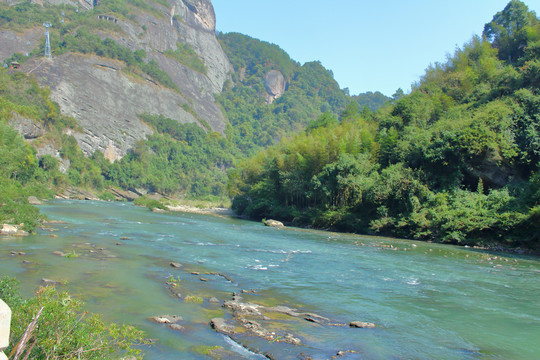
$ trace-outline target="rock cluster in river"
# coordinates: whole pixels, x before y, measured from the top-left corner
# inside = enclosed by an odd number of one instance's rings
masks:
[[[220,277],[235,287],[239,286],[229,276],[216,272],[203,271],[192,267],[188,264],[183,264],[169,260],[168,265],[170,269],[183,275],[170,275],[165,283],[172,295],[185,301],[207,307],[220,306],[225,312],[223,316],[215,317],[209,321],[209,326],[217,332],[226,336],[250,351],[263,355],[270,359],[278,359],[284,354],[296,354],[300,360],[312,358],[302,352],[312,352],[312,339],[305,339],[301,334],[308,328],[313,326],[365,329],[373,329],[377,327],[374,323],[360,321],[340,322],[312,312],[300,310],[284,305],[267,306],[252,300],[259,299],[264,303],[264,295],[253,289],[244,289],[232,293],[232,298],[228,300],[221,300],[214,296],[207,298],[191,295],[188,284],[199,281],[208,282],[217,282]],[[169,326],[175,322],[167,316],[157,316],[149,319],[154,322]],[[336,350],[336,356],[340,357],[357,352],[353,350]],[[243,296],[249,297],[250,300],[244,299]],[[201,275],[207,276],[202,279]]]

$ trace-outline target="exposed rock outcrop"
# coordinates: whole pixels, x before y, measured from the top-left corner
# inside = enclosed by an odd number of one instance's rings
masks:
[[[45,131],[42,126],[42,125],[34,122],[30,119],[24,117],[14,112],[9,124],[16,130],[18,131],[21,136],[28,140],[35,139],[44,135]]]
[[[1,224],[0,229],[0,235],[21,236],[29,236],[28,232],[25,231],[21,229],[22,225]]]
[[[1,42],[0,51],[0,60],[7,59],[17,52],[25,55],[31,52],[34,48],[38,47],[40,43],[44,38],[44,27],[34,27],[19,33],[12,30],[0,30],[0,38]]]
[[[285,78],[280,71],[276,70],[270,70],[265,76],[263,81],[267,92],[266,102],[270,104],[275,100],[283,95],[286,90],[287,86],[287,82]]]
[[[32,59],[23,64],[22,72],[34,74],[40,83],[50,87],[52,99],[59,103],[62,112],[75,118],[81,126],[83,132],[71,132],[86,156],[101,150],[110,161],[120,159],[140,140],[152,133],[151,129],[137,118],[141,113],[160,114],[183,123],[196,123],[208,130],[224,133],[226,119],[214,98],[215,94],[220,93],[233,68],[215,36],[215,13],[210,0],[170,0],[168,7],[151,2],[158,12],[147,12],[139,9],[129,18],[116,18],[120,31],[114,32],[94,31],[103,38],[109,38],[133,51],[144,50],[148,61],[153,60],[168,74],[179,89],[175,91],[162,86],[149,77],[141,78],[127,75],[124,62],[87,55],[69,53],[46,60],[40,57]],[[6,30],[0,31],[0,59],[6,59],[16,52],[29,53],[44,41],[43,27],[35,27],[22,33]],[[179,44],[188,44],[205,65],[206,72],[197,71],[167,55],[167,50],[176,51]],[[20,132],[29,138],[39,135],[39,129],[30,127],[28,123],[16,119]],[[83,6],[86,1],[70,0],[45,0],[39,3],[56,5],[66,3],[79,6],[80,11],[90,8]]]
[[[377,326],[373,323],[354,321],[348,324],[338,323],[318,314],[296,310],[285,305],[271,306],[265,306],[257,303],[245,301],[238,293],[233,293],[233,299],[223,303],[223,308],[229,311],[230,315],[223,318],[215,318],[211,320],[210,325],[214,330],[229,337],[249,350],[259,354],[265,354],[266,347],[263,342],[255,342],[249,339],[255,337],[274,345],[279,345],[279,349],[274,347],[273,351],[291,354],[305,350],[305,344],[300,335],[302,327],[309,326],[327,326],[343,328],[349,327],[356,328],[372,329]],[[349,351],[341,351],[342,355],[357,352],[350,349]],[[310,358],[300,356],[304,353],[299,353],[297,358]]]

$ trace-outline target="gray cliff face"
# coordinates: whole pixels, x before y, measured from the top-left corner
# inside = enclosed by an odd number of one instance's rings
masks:
[[[113,160],[121,158],[134,146],[135,142],[151,134],[151,129],[139,120],[138,115],[143,113],[160,114],[183,123],[194,122],[205,128],[208,124],[212,131],[224,133],[226,119],[213,97],[221,92],[224,84],[233,72],[233,68],[215,36],[215,14],[210,0],[169,0],[169,7],[154,5],[163,15],[159,16],[139,10],[131,20],[119,18],[117,23],[122,31],[117,33],[96,32],[103,38],[110,37],[121,45],[128,47],[133,51],[144,50],[147,55],[147,61],[155,60],[162,70],[166,71],[181,91],[177,92],[157,84],[150,78],[142,80],[128,75],[121,70],[126,66],[121,62],[90,55],[64,54],[46,62],[43,58],[31,59],[24,64],[22,70],[33,73],[41,84],[50,86],[52,99],[59,103],[62,112],[77,119],[83,129],[82,133],[73,133],[84,153],[89,155],[98,150],[103,152],[108,159]],[[21,34],[8,30],[0,30],[1,47],[0,52],[1,59],[9,58],[14,52],[30,52],[44,40],[44,27],[38,27]],[[176,50],[179,43],[188,44],[205,64],[207,72],[201,73],[164,54],[166,50]],[[70,3],[84,10],[85,0],[44,0],[37,1],[51,4]]]
[[[183,17],[191,27],[199,27],[202,29],[207,30],[212,32],[215,31],[216,21],[215,13],[212,5],[209,0],[183,0],[175,2],[177,6],[176,10],[179,10],[179,16],[182,12]]]
[[[266,102],[270,104],[275,100],[283,95],[286,90],[287,82],[285,78],[280,71],[276,70],[270,70],[265,76],[263,80],[267,93]]]
[[[17,33],[11,30],[0,30],[0,38],[1,42],[0,49],[0,60],[6,59],[12,56],[16,52],[22,53],[24,55],[28,54],[34,49],[39,46],[40,42],[44,39],[44,28],[35,27],[27,30],[22,33]]]
[[[223,132],[225,128],[225,118],[214,100],[214,95],[221,92],[224,84],[234,70],[215,36],[215,17],[213,7],[210,1],[205,0],[191,1],[170,1],[171,5],[169,9],[161,8],[164,18],[157,18],[151,14],[145,13],[138,13],[136,22],[118,22],[125,35],[113,37],[117,42],[134,50],[143,49],[147,54],[148,58],[156,61],[162,69],[168,73],[184,95],[192,100],[193,108],[200,118],[208,122],[214,131]],[[198,56],[204,63],[207,69],[207,74],[202,74],[164,55],[165,50],[176,50],[178,43],[190,45]]]
[[[51,89],[53,101],[58,102],[63,112],[75,117],[83,129],[83,133],[75,132],[71,133],[77,140],[84,153],[88,156],[97,150],[101,151],[111,160],[120,159],[138,141],[152,133],[151,129],[139,120],[138,115],[143,113],[160,114],[183,123],[198,121],[180,106],[187,101],[177,92],[157,85],[151,78],[141,79],[126,75],[122,70],[125,66],[123,62],[93,56],[74,54],[66,54],[49,60],[38,59],[25,64],[24,68],[33,67],[37,78],[42,80]]]

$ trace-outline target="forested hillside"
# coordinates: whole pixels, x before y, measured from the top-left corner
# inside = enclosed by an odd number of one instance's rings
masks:
[[[255,218],[278,218],[298,225],[464,244],[497,242],[508,245],[538,246],[540,239],[540,21],[521,1],[513,0],[485,26],[482,37],[476,36],[445,62],[431,65],[409,94],[395,97],[391,104],[375,112],[360,108],[357,103],[351,102],[338,118],[325,113],[304,132],[256,155],[239,166],[230,176],[235,197],[233,207],[238,213]]]
[[[80,147],[80,134],[91,133],[76,118],[62,114],[61,106],[52,99],[52,90],[40,83],[46,76],[35,77],[36,70],[43,64],[44,38],[33,38],[28,41],[15,40],[11,46],[21,43],[30,51],[10,53],[6,47],[2,49],[4,68],[13,60],[23,65],[20,71],[0,69],[3,137],[1,144],[7,153],[18,152],[26,159],[28,176],[23,177],[15,171],[5,170],[22,165],[18,156],[4,158],[3,181],[9,181],[15,188],[5,185],[3,198],[14,200],[22,207],[27,205],[27,196],[34,195],[43,198],[70,188],[77,188],[94,197],[114,199],[109,190],[115,188],[153,192],[174,197],[223,199],[228,197],[228,171],[236,161],[303,129],[324,112],[336,114],[343,110],[348,100],[329,71],[317,62],[300,65],[277,46],[238,34],[220,34],[220,40],[236,70],[217,99],[229,121],[224,134],[215,132],[195,109],[194,101],[185,97],[184,80],[179,85],[175,74],[165,71],[169,61],[176,61],[200,74],[207,74],[205,59],[199,56],[188,43],[177,43],[176,50],[154,51],[152,43],[144,44],[144,39],[151,41],[161,29],[152,29],[153,21],[165,21],[163,9],[168,3],[163,1],[103,0],[96,7],[82,11],[71,4],[56,5],[48,1],[41,5],[27,1],[0,2],[0,36],[30,36],[45,20],[52,23],[51,32],[52,64],[68,64],[67,56],[78,56],[78,63],[92,57],[99,59],[97,64],[87,66],[108,69],[106,59],[114,60],[119,72],[136,82],[149,81],[157,87],[168,89],[186,100],[176,111],[186,113],[198,122],[183,124],[162,114],[140,112],[131,124],[141,122],[147,133],[150,129],[154,134],[138,134],[139,138],[121,159],[111,162],[109,150],[103,148],[84,154]],[[273,102],[267,101],[268,92],[263,78],[271,70],[279,72],[284,78],[284,87]],[[31,216],[14,215],[14,204],[11,210],[3,206],[3,222],[24,223],[31,229]],[[135,40],[126,41],[125,36],[134,26],[142,31],[136,36],[144,47],[140,49]],[[116,131],[123,134],[122,138],[131,139],[125,128],[115,128],[116,124],[107,124],[107,136]],[[187,20],[176,14],[170,21],[182,27]],[[40,184],[40,191],[25,190],[31,184]],[[115,21],[99,20],[104,14]],[[106,83],[98,91],[108,91]],[[93,143],[87,139],[81,143],[87,145]],[[9,127],[16,127],[20,134]]]
[[[333,77],[331,71],[327,70],[318,62],[311,62],[301,65],[294,61],[279,47],[238,33],[227,33],[218,37],[235,69],[233,81],[218,98],[226,113],[233,130],[228,133],[241,151],[245,153],[252,153],[259,148],[271,145],[277,142],[283,137],[301,130],[309,123],[325,112],[338,113],[344,109],[348,99]],[[264,82],[264,76],[273,70],[277,70],[282,74],[284,82],[283,94],[269,104],[265,97],[268,91]]]

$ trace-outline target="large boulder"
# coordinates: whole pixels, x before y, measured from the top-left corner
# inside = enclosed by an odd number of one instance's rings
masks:
[[[0,230],[0,235],[21,236],[29,236],[28,232],[24,231],[19,228],[23,226],[22,225],[18,225],[2,224]]]
[[[279,221],[270,219],[269,220],[265,220],[263,221],[264,225],[269,226],[267,227],[283,228],[285,227],[283,223]]]
[[[287,86],[287,82],[285,78],[280,71],[276,70],[271,70],[267,72],[263,80],[267,93],[266,99],[267,103],[271,104],[275,100],[283,95],[286,90]]]
[[[45,131],[42,125],[31,120],[16,113],[13,113],[10,122],[11,127],[18,131],[20,135],[24,137],[25,139],[30,140],[38,138],[44,135]]]

